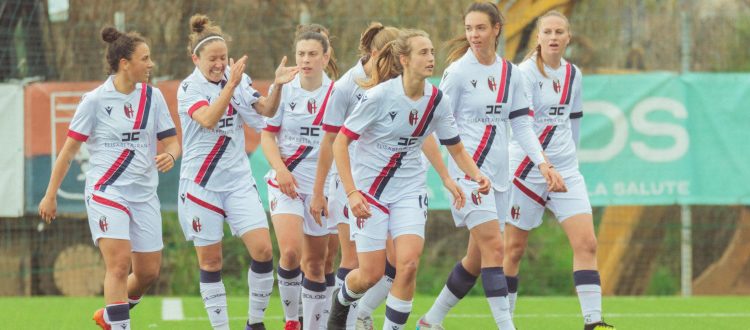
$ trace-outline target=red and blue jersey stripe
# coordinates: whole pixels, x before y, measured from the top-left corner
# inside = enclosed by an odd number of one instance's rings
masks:
[[[379,198],[386,186],[390,180],[394,175],[397,169],[401,167],[403,159],[407,152],[399,152],[392,155],[387,164],[381,171],[375,179],[368,192],[372,196],[376,199],[380,199]]]
[[[204,187],[205,187],[219,161],[225,152],[229,144],[230,144],[231,138],[227,136],[220,136],[211,151],[207,156],[198,172],[194,181],[195,182]]]
[[[107,186],[112,185],[122,174],[130,164],[135,155],[135,150],[126,149],[122,151],[122,152],[114,163],[97,182],[94,186],[94,190],[105,191]]]
[[[138,111],[134,125],[133,129],[146,129],[148,121],[150,111],[152,94],[152,87],[144,83],[142,85]]]

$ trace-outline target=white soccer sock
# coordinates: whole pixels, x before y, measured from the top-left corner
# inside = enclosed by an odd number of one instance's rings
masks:
[[[487,299],[498,329],[503,330],[513,330],[515,329],[510,312],[510,308],[509,303],[507,296],[501,296],[499,297],[488,297]]]
[[[437,298],[431,307],[428,311],[424,316],[424,321],[430,324],[441,324],[449,311],[461,300],[453,294],[448,288],[447,286],[444,286]]]
[[[327,325],[328,319],[330,314],[330,310],[332,295],[332,293],[336,287],[336,277],[334,273],[330,273],[325,275],[326,283],[326,300],[324,304],[323,309],[322,316],[320,322],[320,329],[325,330]]]
[[[515,310],[515,308],[517,297],[517,293],[509,293],[508,296],[509,305],[510,309],[509,311],[512,317]]]
[[[305,330],[309,330],[311,329],[318,330],[322,325],[321,321],[327,300],[326,289],[326,284],[322,282],[315,282],[305,278],[303,281],[302,288],[303,310],[304,322],[303,326]]]
[[[424,317],[424,321],[430,324],[441,324],[449,311],[467,294],[476,283],[477,277],[471,274],[465,269],[459,260],[451,271],[442,290],[438,297]]]
[[[346,325],[347,329],[352,329],[355,327],[358,310],[359,303],[360,302],[356,301],[351,304],[347,318],[347,322]],[[345,279],[348,274],[352,269],[340,267],[337,272],[335,280],[336,282],[336,288],[342,288],[342,285]],[[335,299],[338,297],[331,297],[331,299]]]
[[[226,292],[222,281],[207,283],[200,282],[200,291],[209,320],[212,327],[217,330],[222,330],[229,329],[229,320],[227,306]]]
[[[386,301],[386,318],[383,327],[384,330],[401,330],[406,324],[410,313],[412,309],[412,301],[402,300],[394,296],[389,294]]]
[[[301,292],[301,276],[300,267],[292,270],[285,270],[279,266],[277,271],[278,287],[286,321],[299,321],[299,303]]]
[[[266,308],[268,307],[269,302],[273,289],[274,280],[273,275],[273,264],[272,260],[262,262],[258,262],[252,259],[248,274],[249,299],[248,316],[248,324],[253,324],[263,322]]]
[[[386,299],[393,284],[396,272],[396,268],[386,261],[385,272],[383,276],[373,287],[369,289],[359,303],[357,314],[359,318],[371,317],[372,312],[380,306]]]
[[[590,324],[600,322],[602,319],[602,304],[600,276],[597,270],[580,270],[574,272],[574,281],[578,295],[582,313],[585,324]]]

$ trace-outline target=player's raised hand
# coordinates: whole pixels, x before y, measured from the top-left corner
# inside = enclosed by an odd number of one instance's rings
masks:
[[[348,197],[349,207],[353,214],[356,218],[367,219],[372,215],[369,204],[362,195],[359,191],[352,191]]]
[[[288,170],[283,169],[276,172],[276,180],[282,193],[283,193],[291,198],[297,198],[296,190],[298,186],[296,180],[293,176]]]
[[[228,79],[227,84],[235,87],[239,85],[242,79],[242,75],[246,67],[247,55],[243,55],[240,59],[236,61],[231,57],[229,62],[230,68],[230,75]]]
[[[56,214],[56,208],[57,206],[56,197],[52,197],[45,195],[39,204],[38,211],[43,220],[48,224],[55,220]]]
[[[275,76],[274,85],[282,85],[291,81],[300,70],[299,66],[293,66],[287,67],[286,65],[287,61],[287,57],[285,55],[281,60],[281,61],[275,72]]]
[[[317,194],[313,194],[312,199],[310,205],[310,211],[315,221],[318,225],[323,226],[322,217],[328,215],[327,199],[323,195]]]

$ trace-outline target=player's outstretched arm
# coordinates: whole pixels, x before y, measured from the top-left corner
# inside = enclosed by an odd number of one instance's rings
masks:
[[[264,155],[269,163],[276,173],[276,180],[282,193],[283,193],[292,198],[297,198],[296,188],[298,187],[296,181],[281,157],[280,151],[276,139],[276,133],[270,132],[265,130],[261,132],[261,145]]]
[[[352,175],[348,147],[353,140],[345,134],[338,134],[333,145],[333,154],[342,184],[347,195],[350,208],[355,217],[364,219],[368,218],[372,215],[369,204],[357,189]]]

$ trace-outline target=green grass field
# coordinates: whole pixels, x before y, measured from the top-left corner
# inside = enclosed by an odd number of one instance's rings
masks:
[[[686,299],[675,297],[606,297],[604,301],[605,320],[616,325],[618,329],[750,329],[750,297],[698,297]],[[0,299],[0,329],[96,329],[90,318],[92,314],[102,303],[102,298],[40,297],[27,298],[5,297]],[[516,324],[522,330],[543,329],[582,329],[581,318],[576,297],[522,297],[515,316]],[[162,320],[162,297],[146,297],[140,305],[131,312],[133,329],[210,329],[200,297],[181,297],[184,320]],[[444,325],[447,329],[495,329],[494,324],[485,300],[481,297],[468,297],[461,302],[447,318]],[[229,297],[231,325],[232,329],[243,329],[246,315],[247,301],[245,297]],[[283,328],[281,307],[277,295],[272,300],[266,315],[267,329],[279,329]],[[415,301],[408,328],[413,328],[414,321],[428,309],[434,297],[418,296]],[[382,326],[383,312],[382,306],[375,314],[376,329]]]

